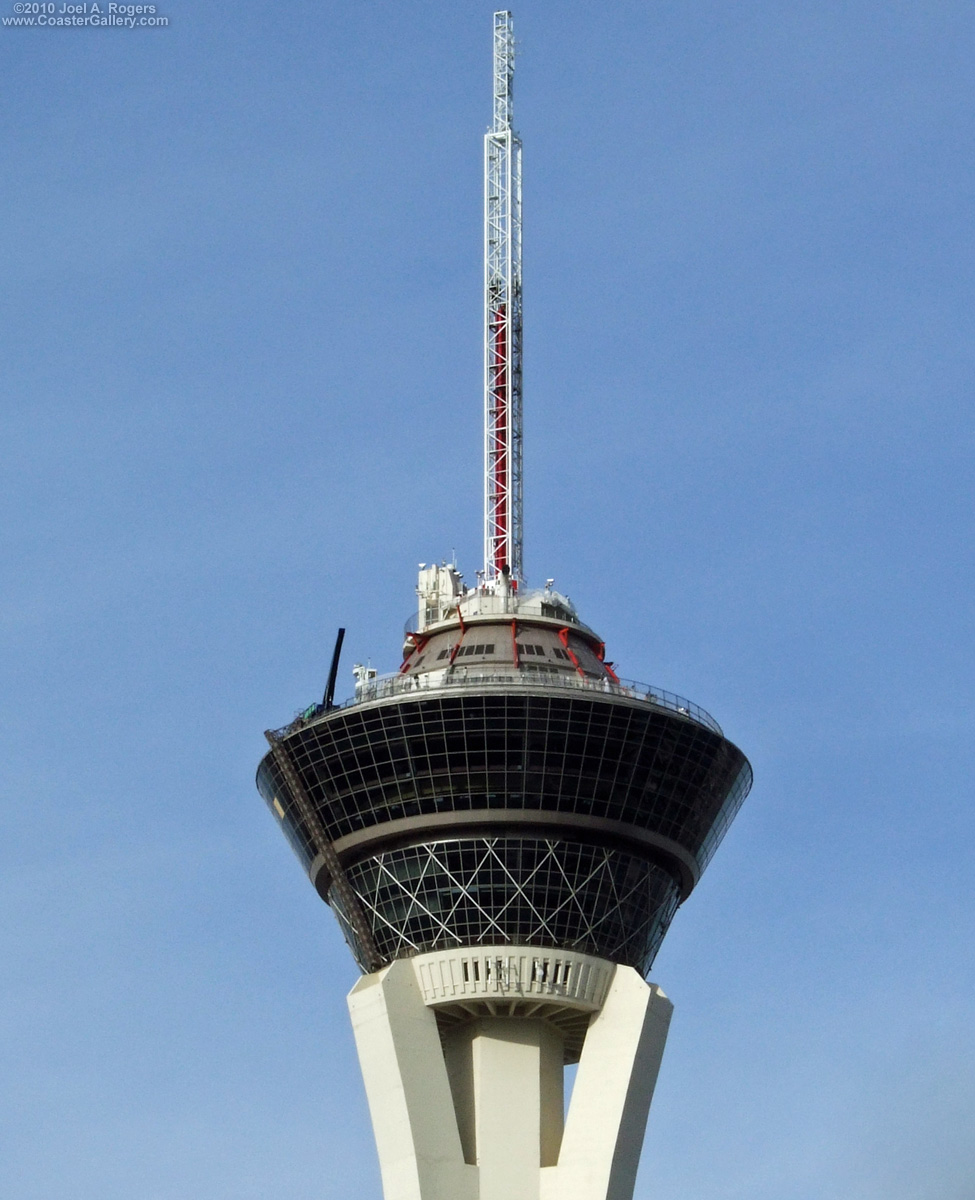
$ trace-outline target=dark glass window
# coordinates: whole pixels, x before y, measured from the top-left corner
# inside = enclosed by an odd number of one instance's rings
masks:
[[[438,811],[446,801],[456,807],[486,806],[488,792],[517,793],[518,806],[607,815],[672,837],[700,859],[703,867],[747,790],[750,774],[741,752],[709,729],[677,716],[592,696],[478,695],[444,696],[373,708],[341,710],[288,736],[287,745],[333,840],[366,825],[384,822],[405,805],[418,805],[420,812]],[[526,679],[543,664],[523,663]]]
[[[752,772],[740,751],[717,733],[678,714],[608,695],[557,688],[481,690],[469,686],[336,710],[287,734],[284,743],[327,836],[332,840],[403,817],[506,808],[609,818],[674,840],[705,867],[749,789]],[[315,857],[314,843],[270,754],[258,771],[258,787],[306,868]],[[490,876],[474,881],[490,895],[510,897],[503,867],[510,859],[489,856]],[[541,935],[568,946],[576,935],[569,909],[553,916]],[[537,864],[537,875],[557,873],[562,859],[548,857]],[[589,851],[618,853],[593,830]],[[558,671],[551,664],[524,662],[526,684],[537,670]],[[506,836],[500,840],[530,855],[527,838]],[[662,865],[630,855],[642,869],[667,872]],[[648,917],[634,895],[632,920]],[[404,933],[403,954],[417,941]],[[565,827],[558,837],[580,836]],[[675,887],[676,866],[668,876]]]

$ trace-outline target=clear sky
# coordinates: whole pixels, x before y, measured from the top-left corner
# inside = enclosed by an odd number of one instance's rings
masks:
[[[167,29],[0,28],[3,289],[0,505],[0,779],[0,1194],[18,1200],[380,1200],[377,1167],[343,999],[357,975],[330,914],[307,882],[253,787],[263,734],[321,696],[337,625],[348,629],[339,693],[349,694],[354,660],[394,669],[419,563],[452,554],[471,576],[480,563],[481,138],[490,117],[490,4],[475,0],[274,3],[156,0]],[[711,710],[755,765],[756,787],[697,891],[677,917],[652,974],[676,1004],[636,1200],[970,1200],[975,1194],[975,903],[973,899],[973,258],[975,10],[959,0],[688,2],[528,0],[518,6],[517,125],[525,142],[526,568],[531,584],[552,576],[604,638],[623,675],[681,692]]]

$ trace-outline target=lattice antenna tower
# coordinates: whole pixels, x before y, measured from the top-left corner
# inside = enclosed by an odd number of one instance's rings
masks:
[[[522,212],[521,141],[512,128],[515,47],[511,12],[501,11],[494,13],[493,92],[493,124],[484,139],[485,296],[485,507],[484,512],[485,578],[489,583],[508,573],[515,589],[522,577]]]

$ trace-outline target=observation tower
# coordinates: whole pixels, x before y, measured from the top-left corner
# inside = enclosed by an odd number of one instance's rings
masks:
[[[484,570],[468,585],[452,563],[420,565],[417,614],[406,631],[401,664],[390,676],[357,666],[354,698],[333,703],[340,635],[324,700],[267,737],[270,747],[257,772],[259,789],[322,898],[332,907],[361,971],[349,1001],[388,1200],[630,1200],[645,1126],[671,1011],[669,1000],[646,976],[678,905],[689,896],[752,784],[749,763],[707,712],[676,695],[619,677],[602,640],[551,582],[529,589],[522,568],[522,424],[521,143],[511,124],[514,45],[511,13],[494,13],[494,118],[485,139],[485,471]],[[579,1063],[567,1114],[563,1102],[563,1068]]]

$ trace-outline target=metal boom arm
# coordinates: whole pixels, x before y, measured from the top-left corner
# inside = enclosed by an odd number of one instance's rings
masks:
[[[485,136],[485,577],[490,582],[508,569],[515,587],[522,576],[522,332],[521,141],[512,129],[514,54],[513,22],[510,11],[494,13],[494,103],[493,126]]]

